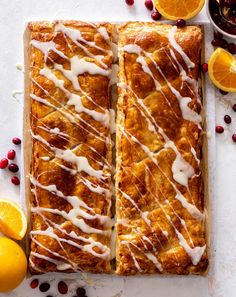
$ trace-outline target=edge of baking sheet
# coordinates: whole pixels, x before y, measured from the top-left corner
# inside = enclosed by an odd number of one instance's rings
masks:
[[[206,230],[207,252],[209,263],[208,268],[203,275],[198,275],[190,274],[185,276],[177,275],[170,275],[154,274],[158,277],[193,277],[206,276],[211,269],[212,265],[211,260],[212,238],[211,233],[212,235],[212,205],[211,201],[214,196],[214,189],[213,185],[215,177],[215,168],[214,164],[215,160],[215,133],[214,135],[215,111],[214,100],[209,100],[210,98],[215,96],[214,89],[207,76],[201,75],[203,108],[202,112],[203,120],[203,128],[205,132],[203,136],[203,155],[202,164],[205,170],[202,170],[204,178],[204,205],[206,217]],[[23,173],[21,195],[21,203],[26,210],[28,218],[28,230],[23,244],[25,247],[27,257],[29,254],[29,234],[31,221],[30,218],[30,198],[31,194],[29,176],[32,157],[32,153],[31,149],[32,143],[30,131],[30,114],[31,110],[30,101],[30,82],[29,78],[30,70],[30,47],[29,42],[31,33],[27,26],[26,26],[23,39],[24,41],[24,67],[25,71],[24,76],[24,98],[23,103],[24,107],[23,124],[23,148],[22,152],[23,168]],[[207,33],[208,31],[212,31],[208,22],[191,22],[187,25],[201,25],[203,32],[202,50],[201,55],[202,62],[209,58],[209,53],[204,44],[210,44],[210,37]],[[55,274],[66,275],[67,278],[73,277],[81,272],[67,274],[62,272],[54,272],[45,274]],[[150,275],[137,275],[135,277],[147,277]],[[173,22],[165,21],[161,23],[173,24]],[[110,22],[115,25],[118,25],[126,22],[116,23]],[[209,131],[213,135],[208,135],[207,131]],[[28,269],[28,273],[27,277],[31,276]],[[89,273],[87,274],[93,276],[94,274]],[[122,276],[117,276],[118,278],[122,278]],[[212,154],[208,154],[210,150]]]

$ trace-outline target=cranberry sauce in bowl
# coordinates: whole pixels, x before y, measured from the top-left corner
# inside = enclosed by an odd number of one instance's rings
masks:
[[[219,31],[225,35],[232,38],[236,38],[236,0],[208,0],[207,7],[208,16],[214,27]]]

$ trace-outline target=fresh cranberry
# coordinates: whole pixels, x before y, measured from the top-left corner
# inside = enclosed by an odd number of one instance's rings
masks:
[[[213,12],[211,15],[213,20],[217,23],[221,20],[221,16],[218,10],[217,12]]]
[[[38,279],[33,279],[30,284],[30,287],[33,289],[37,288],[39,284],[39,283]]]
[[[236,44],[232,43],[231,43],[229,44],[228,45],[228,49],[230,53],[234,55],[235,53],[236,55]]]
[[[60,281],[58,284],[58,289],[59,293],[65,295],[63,294],[67,294],[68,290],[68,286],[67,285],[64,281]]]
[[[12,163],[10,164],[9,164],[8,168],[10,171],[16,173],[14,172],[18,172],[19,168],[18,165],[17,165],[13,163]]]
[[[224,118],[225,123],[230,124],[232,120],[230,116],[229,115],[225,115]]]
[[[47,292],[50,288],[50,284],[46,282],[45,282],[41,284],[40,283],[39,290],[42,292]]]
[[[176,21],[176,25],[179,27],[184,27],[186,25],[186,21],[183,19],[179,19]]]
[[[13,176],[11,179],[11,182],[15,185],[19,185],[20,183],[20,181],[18,177],[17,176]],[[37,286],[35,288],[39,285],[37,283]],[[34,289],[32,286],[30,287]]]
[[[154,10],[151,15],[152,19],[156,21],[160,19],[161,19],[162,15],[156,10]]]
[[[8,159],[6,158],[4,158],[0,160],[0,169],[5,169],[8,165]]]
[[[220,93],[223,95],[227,95],[229,93],[223,90],[219,89]]]
[[[13,150],[9,150],[7,154],[7,158],[10,160],[13,160],[15,158],[16,154],[15,150],[11,149]]]
[[[219,32],[214,32],[214,38],[216,39],[220,39],[218,40],[223,39],[223,34]]]
[[[21,139],[17,137],[14,137],[12,140],[13,144],[17,145],[21,144]]]
[[[211,43],[212,45],[216,47],[220,47],[221,46],[223,42],[222,43],[222,39],[218,39],[214,38]]]
[[[236,112],[236,105],[235,103],[232,107],[233,111]]]
[[[235,143],[236,141],[236,134],[233,134],[232,137],[232,139]]]
[[[77,297],[85,297],[86,293],[86,290],[84,288],[80,287],[79,288],[78,287],[76,291]]]
[[[201,67],[203,72],[205,73],[208,72],[208,64],[207,63],[203,63]]]
[[[132,5],[134,4],[134,0],[125,0],[126,4],[131,6]]]
[[[216,133],[220,133],[220,134],[224,132],[224,128],[221,126],[219,125],[215,127],[215,129]]]
[[[235,0],[223,0],[222,3],[222,5],[229,8],[233,8],[235,5]]]
[[[221,47],[224,49],[228,49],[228,42],[224,39],[222,39],[222,42]]]
[[[153,10],[153,4],[152,0],[145,0],[145,5],[148,10]]]

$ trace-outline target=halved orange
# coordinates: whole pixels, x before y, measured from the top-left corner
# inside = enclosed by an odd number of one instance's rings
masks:
[[[204,5],[205,1],[206,0],[154,0],[154,3],[157,10],[166,18],[171,20],[184,19],[186,20],[192,18],[198,14],[201,10]]]
[[[217,48],[212,55],[209,61],[208,67],[209,71],[209,75],[211,80],[214,84],[216,86],[220,89],[227,92],[236,92],[236,58],[231,54],[225,50],[221,48]]]
[[[23,211],[19,206],[19,205],[10,200],[6,199],[0,199],[0,231],[5,235],[12,238],[17,240],[21,240],[25,235],[27,228],[27,220],[25,215]]]

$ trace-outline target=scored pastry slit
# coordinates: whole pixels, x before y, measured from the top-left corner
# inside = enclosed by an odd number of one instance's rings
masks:
[[[183,274],[204,274],[208,265],[208,259],[206,245],[203,179],[201,170],[202,146],[202,120],[201,116],[202,102],[200,86],[198,82],[202,37],[202,32],[200,26],[189,26],[179,29],[174,26],[162,24],[137,22],[129,22],[120,26],[118,47],[119,57],[119,72],[117,120],[117,151],[116,190],[117,244],[116,248],[117,274],[126,275],[158,273]]]
[[[32,274],[54,271],[69,272],[81,271],[107,273],[111,271],[110,259],[111,227],[111,201],[112,197],[111,176],[112,148],[110,128],[110,83],[113,58],[112,45],[113,25],[107,23],[95,24],[76,21],[57,21],[53,22],[33,22],[28,24],[25,36],[26,47],[25,52],[26,59],[25,130],[25,139],[32,139],[32,143],[25,141],[25,158],[28,163],[31,158],[31,169],[27,164],[26,171],[29,176],[26,182],[26,193],[31,205],[30,210],[31,216],[29,256],[30,270]]]

